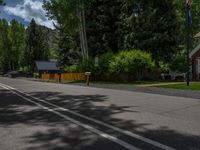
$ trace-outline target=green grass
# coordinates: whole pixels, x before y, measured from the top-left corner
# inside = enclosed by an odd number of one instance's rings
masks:
[[[153,84],[157,84],[162,83],[164,82],[154,81],[136,81],[124,82],[110,81],[93,81],[90,83],[99,84],[105,84],[120,85],[140,85]]]
[[[190,83],[190,86],[187,86],[186,83],[180,83],[180,84],[166,85],[157,86],[155,87],[164,88],[176,89],[187,90],[200,90],[200,83]]]

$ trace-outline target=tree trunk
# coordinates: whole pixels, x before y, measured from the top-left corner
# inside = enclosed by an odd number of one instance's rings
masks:
[[[80,45],[82,53],[83,60],[87,60],[88,58],[88,45],[87,40],[86,29],[85,18],[85,14],[84,3],[81,1],[83,0],[79,1],[77,2],[79,2],[77,7],[78,7],[77,11],[78,9],[79,26],[80,41]]]

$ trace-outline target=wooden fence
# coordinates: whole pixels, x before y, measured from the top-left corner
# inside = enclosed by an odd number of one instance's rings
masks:
[[[61,80],[70,81],[82,81],[86,80],[86,78],[84,74],[85,73],[62,73],[61,76]],[[45,74],[47,73],[41,75],[41,79],[46,80],[59,80],[59,75],[57,74]]]

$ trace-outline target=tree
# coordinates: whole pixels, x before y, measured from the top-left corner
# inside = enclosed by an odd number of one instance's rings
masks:
[[[65,31],[66,35],[63,36],[69,36],[73,34],[71,33],[76,33],[78,29],[79,33],[79,36],[80,46],[82,54],[83,59],[88,59],[88,47],[86,31],[85,12],[85,2],[87,1],[81,0],[61,0],[57,1],[53,0],[47,0],[49,1],[44,1],[44,7],[47,11],[48,12],[47,15],[52,19],[56,19],[58,24],[57,28],[63,31]]]
[[[3,72],[4,73],[10,70],[12,70],[11,61],[11,56],[10,58],[11,50],[11,42],[9,38],[9,27],[8,23],[5,19],[1,19],[3,20],[0,20],[0,54],[1,68]]]
[[[19,69],[19,58],[21,53],[23,49],[24,43],[24,39],[25,31],[24,26],[16,21],[17,20],[13,20],[10,22],[10,26],[8,23],[5,19],[1,20],[0,21],[0,65],[1,69],[4,73],[9,71]]]
[[[27,33],[25,41],[25,49],[23,53],[23,57],[22,60],[23,66],[28,66],[33,72],[35,65],[35,61],[38,60],[48,60],[49,52],[48,47],[48,43],[46,38],[45,40],[45,36],[42,31],[36,23],[34,19],[32,19],[30,24],[27,30]]]
[[[198,42],[194,40],[194,36],[199,32],[200,32],[200,18],[199,20],[200,13],[200,9],[199,0],[192,0],[191,5],[192,19],[191,34],[191,38],[190,36],[191,40],[190,39],[191,43],[191,47],[190,49],[194,48],[195,46],[196,48],[197,43],[195,42]],[[185,18],[186,20],[185,11],[186,11],[185,8],[185,2],[182,0],[175,0],[176,5],[178,6],[177,13],[180,19],[180,35],[179,39],[180,37],[180,46],[182,50],[184,50],[185,42],[186,29],[185,28]]]
[[[88,44],[90,56],[95,57],[95,56],[103,54],[107,52],[113,52],[115,53],[119,51],[119,42],[120,44],[119,37],[120,37],[119,30],[119,18],[121,5],[121,1],[117,0],[113,1],[107,0],[89,0],[86,6],[86,19],[87,21],[86,26],[88,38]]]
[[[134,0],[123,1],[122,11],[121,9],[122,13],[120,16],[122,29],[123,34],[122,39],[123,42],[122,49],[131,49],[135,48],[151,52],[154,60],[158,63],[159,60],[169,61],[171,57],[174,54],[178,52],[179,32],[179,22],[176,11],[177,11],[177,8],[173,1],[174,0],[165,0],[161,1],[153,0],[142,0],[138,1]]]
[[[24,48],[25,29],[23,25],[19,23],[18,23],[15,19],[11,21],[10,24],[9,36],[11,44],[11,51],[10,55],[12,70],[14,70],[18,68],[20,64],[19,63],[20,56]]]

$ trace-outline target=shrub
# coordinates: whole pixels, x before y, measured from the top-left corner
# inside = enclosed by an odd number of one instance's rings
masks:
[[[167,63],[165,63],[161,61],[159,63],[159,68],[155,68],[157,71],[159,69],[161,73],[168,73],[170,69],[169,66],[169,64]]]
[[[74,73],[75,72],[79,72],[78,67],[77,65],[74,65],[66,67],[62,70],[65,72],[69,72]]]
[[[115,56],[113,59],[110,64],[110,68],[112,73],[121,74],[125,74],[129,75],[134,76],[138,79],[136,80],[141,80],[144,76],[145,73],[149,72],[153,69],[154,65],[151,55],[149,53],[138,50],[133,50],[131,51],[123,51],[116,55]]]
[[[110,73],[110,64],[112,61],[114,57],[113,53],[108,53],[101,55],[99,58],[99,64],[97,68],[96,66],[96,72],[94,72],[98,75],[109,75]]]
[[[95,72],[95,69],[94,60],[90,58],[87,60],[81,61],[77,69],[81,72],[93,72],[91,73]]]
[[[39,73],[33,73],[33,77],[35,78],[39,78]]]
[[[99,57],[99,61],[97,66],[95,66],[95,60],[91,58],[87,59],[89,60],[80,61],[79,64],[80,65],[74,66],[75,65],[68,67],[67,67],[65,71],[66,71],[70,72],[69,71],[73,72],[71,71],[86,72],[90,72],[94,75],[109,75],[109,73],[110,67],[109,69],[110,63],[111,61],[114,56],[112,53],[108,53],[104,54]]]

